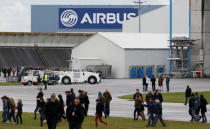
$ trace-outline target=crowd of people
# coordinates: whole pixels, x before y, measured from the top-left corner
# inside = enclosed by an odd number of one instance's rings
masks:
[[[17,105],[15,102],[13,98],[10,98],[6,96],[3,96],[1,99],[3,103],[3,110],[2,115],[3,121],[1,122],[5,123],[9,123],[12,122],[11,120],[13,119],[13,123],[15,124],[19,124],[19,121],[21,125],[23,123],[22,118],[22,111],[23,113],[22,108],[23,107],[22,100],[20,99],[18,99]],[[16,117],[15,115],[16,109],[17,111]]]
[[[36,115],[38,110],[40,114],[40,126],[43,126],[43,122],[48,124],[48,129],[55,129],[57,125],[58,122],[62,121],[62,119],[67,119],[69,123],[69,128],[72,129],[81,129],[82,123],[84,120],[85,116],[87,116],[90,102],[89,100],[88,93],[85,91],[80,90],[78,91],[78,95],[77,97],[75,93],[73,88],[69,91],[65,91],[66,98],[66,102],[65,103],[61,94],[57,96],[54,94],[51,95],[51,98],[47,98],[45,102],[44,98],[44,94],[41,88],[36,98],[37,102],[36,107],[34,111],[34,119],[37,119]],[[107,117],[108,119],[110,112],[110,103],[112,99],[112,97],[109,91],[107,89],[104,93],[100,92],[99,91],[98,96],[96,100],[96,104],[95,125],[96,129],[98,126],[98,120],[106,125],[110,125],[102,119],[103,113],[106,119]],[[65,110],[66,107],[66,112]]]
[[[203,94],[200,95],[200,97],[197,91],[194,95],[194,93],[192,93],[192,90],[188,85],[185,92],[185,103],[183,104],[187,105],[189,99],[189,113],[191,117],[191,122],[196,121],[200,121],[202,118],[202,122],[205,123],[207,122],[206,111],[207,113],[207,105],[208,103]]]
[[[166,87],[166,91],[169,92],[170,90],[170,78],[168,74],[167,76],[166,74],[165,80],[161,74],[158,78],[157,80],[153,74],[151,78],[147,78],[149,77],[145,75],[142,80],[143,87],[143,91],[146,92],[148,91],[148,86],[151,85],[153,91],[156,91],[154,90],[159,89],[162,93],[163,89],[163,85],[164,79],[165,81]],[[158,89],[156,86],[156,80],[158,83]]]
[[[26,73],[31,70],[39,70],[43,71],[44,70],[48,70],[59,71],[64,69],[66,68],[62,68],[56,67],[49,68],[42,66],[33,66],[17,67],[10,67],[0,66],[0,77],[5,77],[3,78],[12,77],[17,77],[25,75],[23,74]]]
[[[145,102],[147,103],[144,103],[143,95],[139,92],[139,89],[136,89],[136,93],[133,95],[134,103],[135,101],[134,108],[135,106],[134,113],[134,120],[138,120],[139,117],[142,117],[143,120],[147,120],[146,119],[144,112],[145,108],[147,108],[148,122],[147,127],[152,126],[156,126],[158,120],[160,120],[162,125],[165,127],[166,125],[164,121],[163,122],[162,113],[162,105],[163,99],[162,95],[159,90],[155,90],[153,94],[152,90],[149,91],[145,98]]]

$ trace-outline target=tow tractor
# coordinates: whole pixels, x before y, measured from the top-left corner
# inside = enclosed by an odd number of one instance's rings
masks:
[[[60,74],[60,78],[59,83],[66,85],[68,85],[74,83],[83,83],[96,84],[100,83],[101,80],[98,73],[90,72],[85,72],[87,71],[82,72],[82,71],[77,72],[73,71],[68,71],[70,72],[61,72]]]

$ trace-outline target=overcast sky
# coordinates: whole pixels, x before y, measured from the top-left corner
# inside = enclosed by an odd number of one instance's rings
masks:
[[[63,5],[132,5],[134,0],[0,0],[0,31],[3,32],[29,32],[30,30],[30,22],[31,24],[30,17],[30,9],[31,5],[38,5],[36,4],[43,5],[58,5],[56,4]],[[169,0],[140,0],[142,1],[146,1],[145,4],[154,5],[165,5],[169,4]]]

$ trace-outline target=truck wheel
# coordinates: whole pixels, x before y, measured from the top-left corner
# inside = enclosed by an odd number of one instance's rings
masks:
[[[88,79],[88,83],[91,84],[96,84],[97,80],[96,77],[92,76],[91,75]]]
[[[30,85],[31,87],[32,83],[30,80],[27,84],[28,84],[29,87]]]
[[[71,83],[71,79],[68,77],[63,77],[62,79],[62,83],[65,85],[67,85]]]

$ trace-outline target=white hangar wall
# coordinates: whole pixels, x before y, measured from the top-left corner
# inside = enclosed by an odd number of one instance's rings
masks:
[[[166,67],[166,72],[168,69],[168,58],[169,52],[167,46],[168,35],[146,34],[135,34],[128,33],[130,34],[116,33],[98,33],[86,41],[78,45],[72,49],[72,58],[97,58],[101,60],[103,65],[104,64],[112,65],[112,78],[129,78],[129,66],[138,65],[165,65]],[[154,38],[147,38],[151,36],[151,37],[154,36]]]
[[[101,59],[103,64],[107,64],[112,65],[112,78],[125,78],[124,73],[125,72],[124,69],[125,63],[124,59],[125,53],[124,55],[124,50],[119,47],[103,37],[101,35],[97,34],[95,35],[86,41],[73,48],[72,53],[72,58],[97,58]]]

